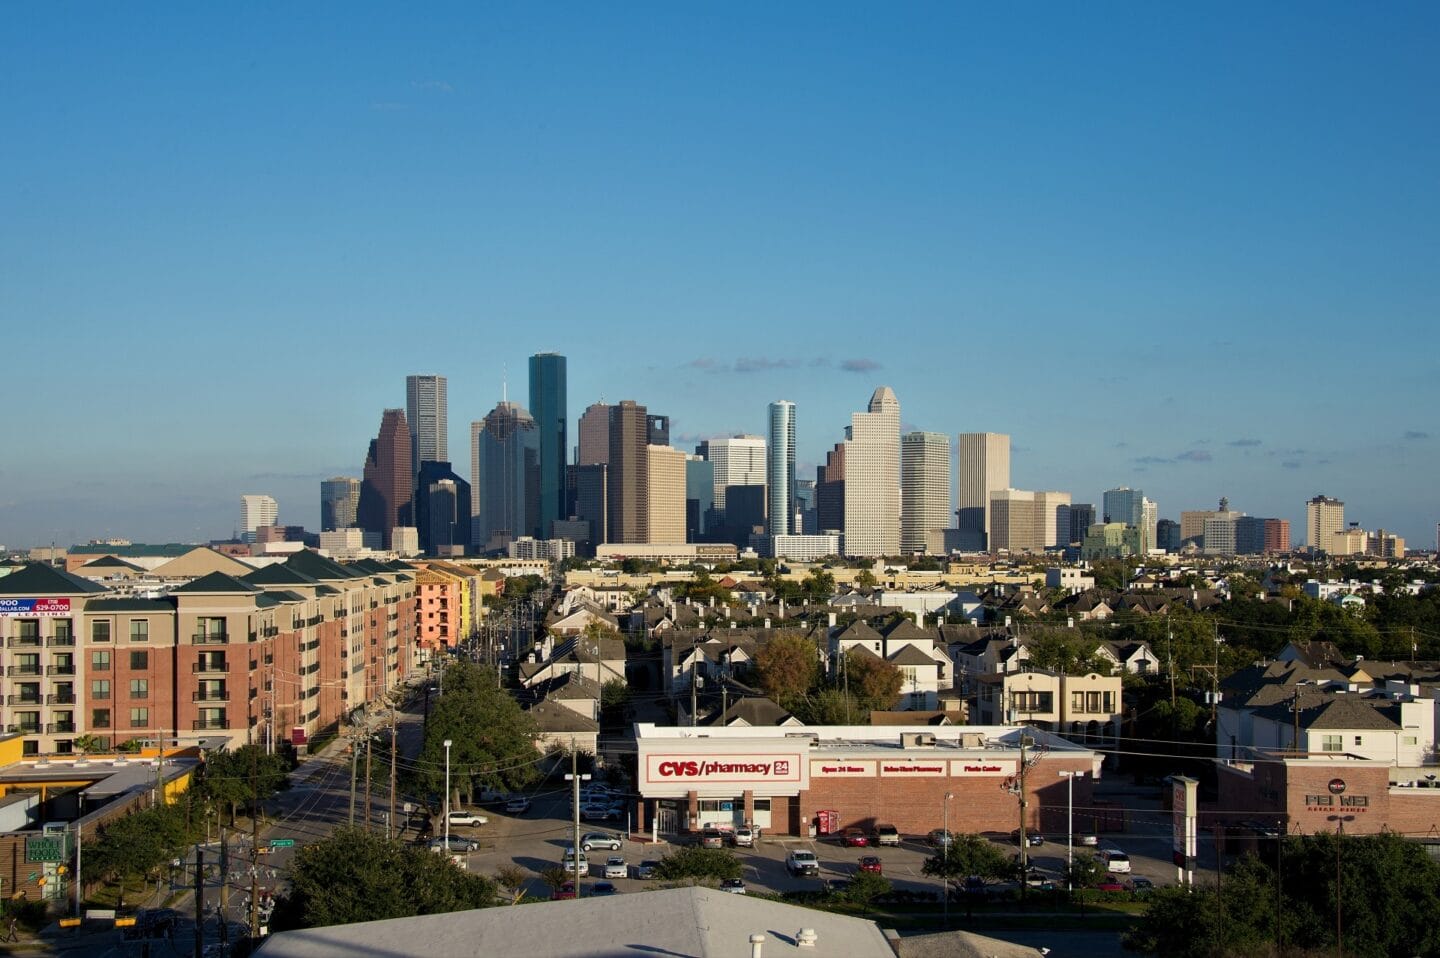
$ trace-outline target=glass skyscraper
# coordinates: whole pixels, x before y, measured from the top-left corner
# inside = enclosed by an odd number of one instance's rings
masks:
[[[781,400],[769,404],[769,432],[766,463],[768,530],[771,535],[789,535],[794,533],[795,501],[795,465],[796,447],[795,424],[795,406],[793,402]]]
[[[551,537],[553,521],[566,518],[565,501],[565,470],[567,458],[567,361],[565,356],[553,353],[540,353],[529,358],[529,391],[530,411],[538,431],[538,500],[536,504],[538,527],[532,534],[542,539]]]

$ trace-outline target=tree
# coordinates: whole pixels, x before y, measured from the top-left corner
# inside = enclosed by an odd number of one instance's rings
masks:
[[[91,754],[108,751],[108,746],[101,737],[91,734],[77,735],[72,744],[74,748],[84,754]]]
[[[289,786],[287,771],[283,756],[267,754],[261,745],[247,744],[233,751],[215,750],[208,752],[197,779],[196,789],[200,796],[216,804],[229,807],[231,824],[234,825],[238,806],[243,803],[253,804],[257,797],[263,799]]]
[[[755,667],[759,684],[769,697],[783,705],[807,693],[818,681],[820,673],[819,650],[813,642],[798,633],[784,632],[774,637],[756,652]]]
[[[855,695],[840,689],[827,688],[794,700],[788,708],[794,716],[807,725],[840,725],[865,724],[868,720],[868,711],[862,707]]]
[[[1112,663],[1098,653],[1099,642],[1074,629],[1045,629],[1038,632],[1027,642],[1028,662],[1034,668],[1044,669],[1067,675],[1084,675],[1097,672],[1103,675],[1109,675],[1113,668]]]
[[[815,568],[803,581],[803,587],[810,602],[817,604],[824,603],[835,595],[835,579],[832,573],[823,568]]]
[[[516,904],[524,900],[524,886],[526,879],[526,872],[516,864],[503,864],[497,868],[494,877],[498,885],[511,895],[512,899],[511,903]]]
[[[135,879],[149,877],[169,862],[182,854],[192,837],[186,826],[185,811],[176,805],[160,805],[114,819],[101,828],[99,841],[85,849],[85,864],[88,874],[120,881],[120,893],[117,907],[122,907],[126,885]]]
[[[613,679],[603,684],[601,691],[601,704],[602,718],[607,725],[623,723],[625,711],[630,701],[631,695],[630,689],[626,682],[620,679]]]
[[[952,843],[939,849],[924,863],[922,870],[925,875],[944,878],[951,881],[973,875],[985,878],[997,878],[1011,874],[1014,870],[1003,852],[983,836],[970,833],[952,834]]]
[[[873,590],[879,582],[873,572],[869,568],[864,568],[858,573],[854,580],[854,584],[858,589],[866,591]]]
[[[704,848],[699,846],[686,846],[675,849],[661,858],[655,868],[655,873],[659,878],[671,881],[690,878],[722,880],[740,878],[743,873],[743,866],[734,853],[727,849]]]
[[[849,687],[863,710],[890,710],[903,689],[904,675],[894,664],[870,654],[851,649],[845,655],[844,668],[848,676]]]
[[[469,874],[455,866],[448,856],[411,846],[362,829],[340,828],[326,838],[300,849],[290,868],[291,893],[277,905],[275,924],[280,928],[310,927],[442,913],[495,905],[496,882],[483,876]]]
[[[521,708],[506,690],[496,688],[492,674],[463,659],[448,666],[443,677],[443,693],[431,708],[413,784],[435,795],[443,789],[446,762],[445,739],[453,741],[450,753],[451,783],[457,794],[470,798],[487,788],[502,791],[520,791],[537,778],[535,741],[538,734],[533,718]]]
[[[881,874],[865,871],[861,871],[853,875],[844,896],[867,910],[874,899],[889,893],[892,889],[892,883]]]
[[[1107,866],[1092,853],[1082,851],[1074,856],[1073,862],[1068,869],[1068,880],[1072,887],[1083,895],[1084,890],[1096,886],[1107,874]]]

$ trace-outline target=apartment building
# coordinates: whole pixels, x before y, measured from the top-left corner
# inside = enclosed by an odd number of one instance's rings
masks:
[[[343,566],[306,549],[281,562],[238,576],[214,570],[153,598],[118,593],[81,577],[42,565],[30,565],[0,580],[0,638],[4,644],[3,725],[22,737],[25,755],[72,753],[76,737],[93,735],[111,747],[130,740],[201,741],[292,740],[300,742],[396,684],[409,669],[415,638],[414,569],[401,563],[366,560]]]

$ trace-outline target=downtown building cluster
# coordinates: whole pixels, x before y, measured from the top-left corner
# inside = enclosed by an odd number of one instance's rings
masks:
[[[1223,497],[1215,510],[1183,510],[1178,520],[1161,517],[1158,504],[1141,489],[1120,486],[1104,491],[1100,504],[1074,501],[1069,491],[1015,488],[1011,482],[1011,438],[1005,434],[902,431],[899,398],[889,386],[876,388],[864,410],[855,412],[811,479],[800,477],[795,457],[800,408],[788,399],[769,403],[766,435],[744,434],[707,438],[690,451],[672,444],[669,418],[634,400],[588,404],[569,428],[566,356],[546,352],[529,358],[528,407],[506,397],[469,426],[469,479],[455,472],[448,451],[447,380],[434,374],[406,377],[406,407],[384,410],[360,477],[338,477],[322,482],[322,530],[316,544],[335,556],[368,555],[368,550],[443,557],[481,555],[560,559],[573,555],[678,560],[726,555],[725,548],[790,559],[966,553],[1021,554],[1055,551],[1084,561],[1163,552],[1232,555],[1283,553],[1292,549],[1289,521],[1234,511]],[[1403,539],[1344,526],[1342,502],[1320,495],[1308,503],[1307,546],[1331,554],[1403,555]],[[298,537],[263,528],[278,521],[273,498],[249,494],[241,506],[248,541]]]

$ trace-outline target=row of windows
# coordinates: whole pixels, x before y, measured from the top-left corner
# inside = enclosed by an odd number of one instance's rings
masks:
[[[197,726],[201,728],[226,728],[226,709],[207,708],[199,710]],[[146,707],[133,707],[128,710],[129,723],[127,727],[131,729],[150,729],[150,709]],[[91,710],[90,729],[109,729],[113,727],[112,709],[107,708],[96,708]]]

